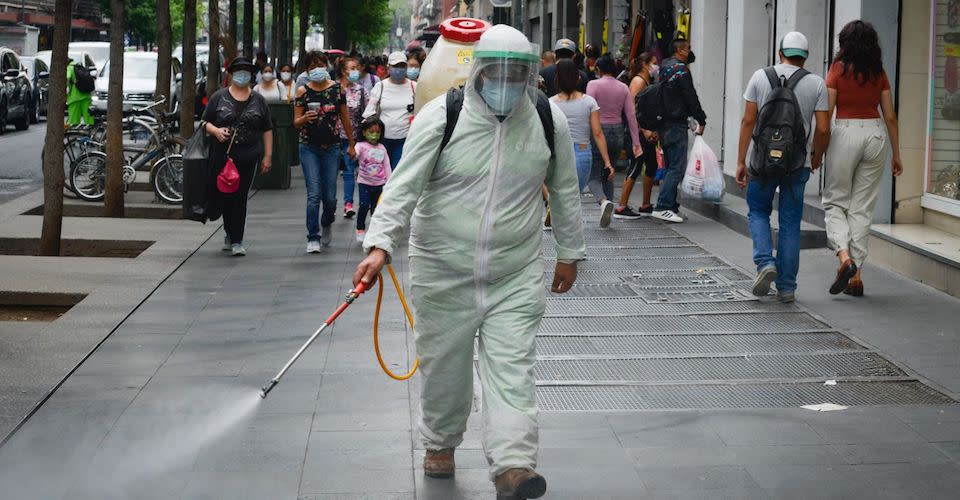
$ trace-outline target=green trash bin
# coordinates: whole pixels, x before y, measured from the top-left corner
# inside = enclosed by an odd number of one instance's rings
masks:
[[[295,136],[290,133],[296,130],[293,126],[293,106],[286,103],[269,103],[269,107],[271,114],[273,129],[272,169],[264,175],[258,172],[254,180],[253,187],[257,189],[289,189],[291,182],[290,138]]]

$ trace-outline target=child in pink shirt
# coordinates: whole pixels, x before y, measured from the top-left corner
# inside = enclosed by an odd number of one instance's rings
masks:
[[[358,190],[360,204],[356,222],[356,237],[358,242],[363,242],[366,228],[366,219],[368,212],[372,215],[376,207],[384,186],[392,172],[390,161],[386,148],[379,142],[384,129],[384,123],[378,119],[368,118],[361,123],[360,130],[363,140],[356,145]]]

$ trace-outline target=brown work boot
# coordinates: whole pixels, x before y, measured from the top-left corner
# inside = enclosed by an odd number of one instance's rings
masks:
[[[498,500],[517,500],[538,498],[544,495],[546,491],[546,479],[529,468],[512,468],[498,475],[495,481]]]
[[[454,476],[455,471],[454,448],[447,448],[439,450],[427,450],[423,461],[425,475],[434,478],[450,478]]]

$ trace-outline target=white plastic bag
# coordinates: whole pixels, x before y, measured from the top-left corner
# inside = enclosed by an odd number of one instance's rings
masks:
[[[723,174],[715,154],[702,137],[697,135],[689,155],[686,171],[681,187],[683,194],[687,197],[714,203],[721,203],[725,191]]]

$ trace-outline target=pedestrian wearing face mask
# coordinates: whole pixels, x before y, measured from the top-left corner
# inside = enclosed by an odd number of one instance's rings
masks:
[[[652,216],[658,219],[675,223],[681,223],[686,220],[679,213],[678,189],[682,182],[686,170],[689,126],[687,118],[692,117],[699,123],[695,132],[698,136],[703,134],[706,122],[706,115],[701,106],[692,78],[689,67],[696,60],[689,41],[683,38],[673,40],[673,56],[663,61],[658,81],[664,82],[664,107],[668,113],[663,127],[657,132],[663,150],[666,171],[665,176],[661,183],[659,197]]]
[[[297,90],[294,125],[300,130],[299,152],[307,191],[306,219],[307,253],[319,253],[322,247],[330,246],[332,237],[332,224],[336,218],[338,161],[340,154],[340,136],[337,131],[340,121],[345,130],[348,143],[347,153],[350,158],[355,158],[354,135],[343,90],[330,76],[327,57],[321,52],[313,51],[304,55],[309,83]]]
[[[289,103],[293,102],[295,97],[296,89],[294,78],[293,67],[289,64],[285,64],[280,67],[280,81],[284,86],[286,90],[285,100]]]
[[[227,87],[219,90],[211,96],[202,118],[205,122],[205,132],[217,140],[211,145],[210,158],[215,176],[226,162],[228,149],[240,175],[239,190],[228,194],[215,190],[214,196],[222,208],[225,234],[223,250],[232,252],[234,256],[247,255],[243,243],[249,190],[259,162],[261,174],[268,172],[272,164],[272,151],[273,141],[271,115],[266,102],[260,94],[253,92],[250,85],[256,67],[246,58],[238,57],[232,61],[228,68],[231,84]]]
[[[396,170],[399,166],[404,145],[413,118],[414,100],[416,83],[407,77],[407,59],[403,52],[395,51],[388,56],[389,78],[381,81],[372,90],[370,100],[363,114],[363,119],[375,116],[384,122],[385,127],[383,137],[381,141],[388,151],[392,167]]]
[[[376,75],[376,63],[374,58],[363,58],[363,63],[360,68],[361,73],[360,78],[360,83],[369,96],[374,86],[382,80]]]
[[[407,76],[410,80],[417,81],[419,77],[421,68],[421,61],[416,57],[412,56],[407,59]]]
[[[278,82],[272,65],[264,65],[260,75],[261,81],[254,87],[254,91],[261,95],[269,103],[273,103],[286,102],[288,97],[288,91],[286,87],[282,82]]]
[[[362,244],[368,256],[357,268],[353,282],[371,284],[387,260],[401,246],[409,228],[410,288],[417,328],[416,349],[420,360],[422,416],[418,427],[425,450],[424,474],[438,479],[455,476],[454,449],[461,444],[473,403],[474,343],[478,340],[478,366],[483,395],[483,447],[499,498],[538,498],[546,492],[546,480],[534,471],[537,465],[538,435],[536,396],[536,337],[545,308],[541,218],[543,211],[541,188],[545,183],[549,191],[557,253],[552,288],[553,293],[566,293],[576,280],[577,261],[585,257],[574,147],[564,114],[536,91],[539,50],[519,31],[507,25],[494,25],[484,33],[474,47],[471,73],[462,92],[457,120],[444,146],[448,123],[448,101],[455,105],[457,93],[435,98],[423,107],[410,130],[403,166],[393,172]]]
[[[639,129],[642,149],[642,155],[631,157],[631,165],[623,184],[618,208],[615,210],[614,217],[620,219],[637,219],[643,217],[649,217],[653,211],[651,199],[654,180],[658,166],[656,156],[656,146],[658,139],[656,131]],[[656,81],[659,73],[659,67],[656,63],[656,56],[650,52],[643,52],[631,63],[629,87],[631,98],[635,103],[638,94],[649,85]],[[634,211],[628,204],[636,179],[642,175],[643,197],[639,210]]]
[[[372,215],[376,208],[384,186],[389,178],[392,170],[386,148],[379,142],[381,137],[384,126],[380,120],[371,118],[363,121],[360,125],[360,133],[362,140],[356,145],[358,170],[359,209],[356,222],[356,238],[358,242],[363,243],[365,236],[367,214]]]
[[[361,78],[359,60],[349,57],[340,58],[340,85],[344,93],[349,114],[351,127],[355,131],[359,130],[363,112],[369,99],[366,91],[359,82]],[[352,218],[356,212],[354,206],[355,174],[357,167],[357,160],[348,155],[350,142],[343,122],[338,122],[338,129],[341,145],[341,154],[345,167],[342,174],[344,199],[344,218]]]

